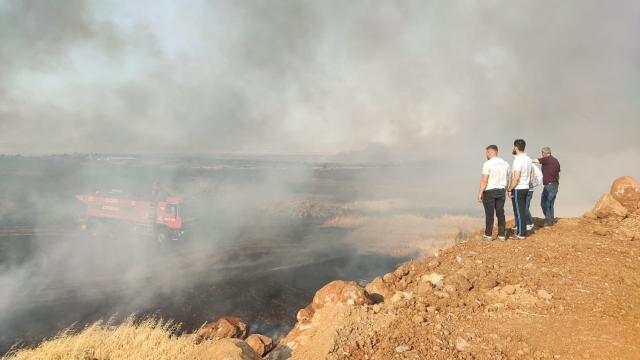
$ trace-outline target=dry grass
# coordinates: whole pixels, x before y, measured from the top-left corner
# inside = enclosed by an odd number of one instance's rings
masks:
[[[355,209],[362,211],[369,212],[388,212],[393,210],[404,209],[408,208],[412,202],[402,199],[382,199],[384,200],[366,201],[357,201],[353,203]]]
[[[390,216],[339,216],[325,222],[323,227],[334,227],[352,229],[346,239],[347,242],[354,244],[364,251],[394,256],[424,258],[440,248],[445,248],[465,239],[471,234],[484,225],[484,219],[467,216],[450,216],[446,215],[439,218],[429,219],[422,216],[411,214],[401,214]]]
[[[108,323],[100,321],[89,326],[79,333],[74,333],[69,329],[63,331],[53,338],[44,342],[35,348],[12,351],[1,359],[21,360],[26,359],[85,360],[94,359],[104,360],[115,359],[131,360],[154,359],[176,359],[196,347],[191,336],[184,336],[180,337],[176,335],[177,325],[170,321],[166,322],[156,319],[147,319],[137,323],[132,315],[119,326],[112,326]]]

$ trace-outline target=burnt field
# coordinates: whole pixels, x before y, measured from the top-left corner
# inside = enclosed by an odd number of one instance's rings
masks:
[[[192,332],[205,323],[226,316],[239,316],[250,324],[251,330],[276,338],[293,327],[297,310],[308,305],[319,288],[336,278],[364,283],[384,274],[410,258],[415,258],[463,238],[478,226],[473,211],[451,207],[434,207],[443,200],[429,181],[430,168],[395,169],[388,167],[332,165],[296,162],[220,160],[216,163],[111,164],[35,158],[2,160],[0,190],[0,286],[3,297],[0,301],[0,353],[5,353],[16,341],[28,346],[71,326],[77,330],[101,318],[111,319],[116,323],[131,314],[160,317],[181,323],[183,331]],[[75,199],[75,194],[115,188],[138,193],[150,192],[150,183],[157,179],[176,196],[193,199],[193,210],[197,225],[188,238],[164,245],[142,235],[124,235],[117,239],[97,238],[73,226],[84,205]],[[397,185],[398,178],[423,181],[406,180],[402,186]]]

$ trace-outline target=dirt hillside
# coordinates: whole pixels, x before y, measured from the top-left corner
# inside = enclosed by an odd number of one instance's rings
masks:
[[[335,282],[319,291],[312,305],[299,313],[296,327],[267,358],[272,359],[524,359],[554,358],[640,359],[640,223],[638,207],[627,209],[607,193],[594,209],[579,218],[560,219],[554,227],[534,228],[525,241],[487,242],[475,240],[475,233],[468,241],[440,251],[422,261],[406,263],[395,272],[376,279],[363,290],[353,283]],[[362,299],[362,291],[369,297],[368,301]]]

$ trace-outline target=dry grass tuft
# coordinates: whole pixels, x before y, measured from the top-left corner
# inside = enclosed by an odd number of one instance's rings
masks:
[[[439,218],[430,219],[414,214],[402,214],[390,216],[339,216],[325,222],[323,227],[334,227],[352,229],[345,241],[356,245],[364,251],[400,257],[411,257],[424,258],[440,248],[444,248],[466,239],[471,234],[484,225],[484,219],[467,216],[452,216],[446,215]]]
[[[119,326],[111,326],[109,322],[99,321],[87,327],[81,333],[75,333],[70,329],[66,329],[53,338],[45,341],[35,348],[13,350],[2,359],[18,360],[27,359],[85,360],[96,359],[102,360],[115,359],[131,360],[154,359],[162,360],[175,359],[195,348],[192,336],[176,336],[178,326],[171,321],[165,322],[161,319],[148,318],[137,323],[132,315]]]

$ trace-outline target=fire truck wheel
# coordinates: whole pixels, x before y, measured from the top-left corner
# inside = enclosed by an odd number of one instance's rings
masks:
[[[96,236],[101,236],[104,232],[104,225],[99,221],[94,221],[89,224],[89,230],[92,235],[98,237]]]
[[[117,223],[113,222],[111,222],[106,225],[106,229],[107,235],[111,238],[115,238],[119,236],[121,231],[120,227]]]
[[[160,230],[156,236],[157,241],[160,243],[168,243],[169,241],[169,237],[167,232],[165,231],[167,230]]]

